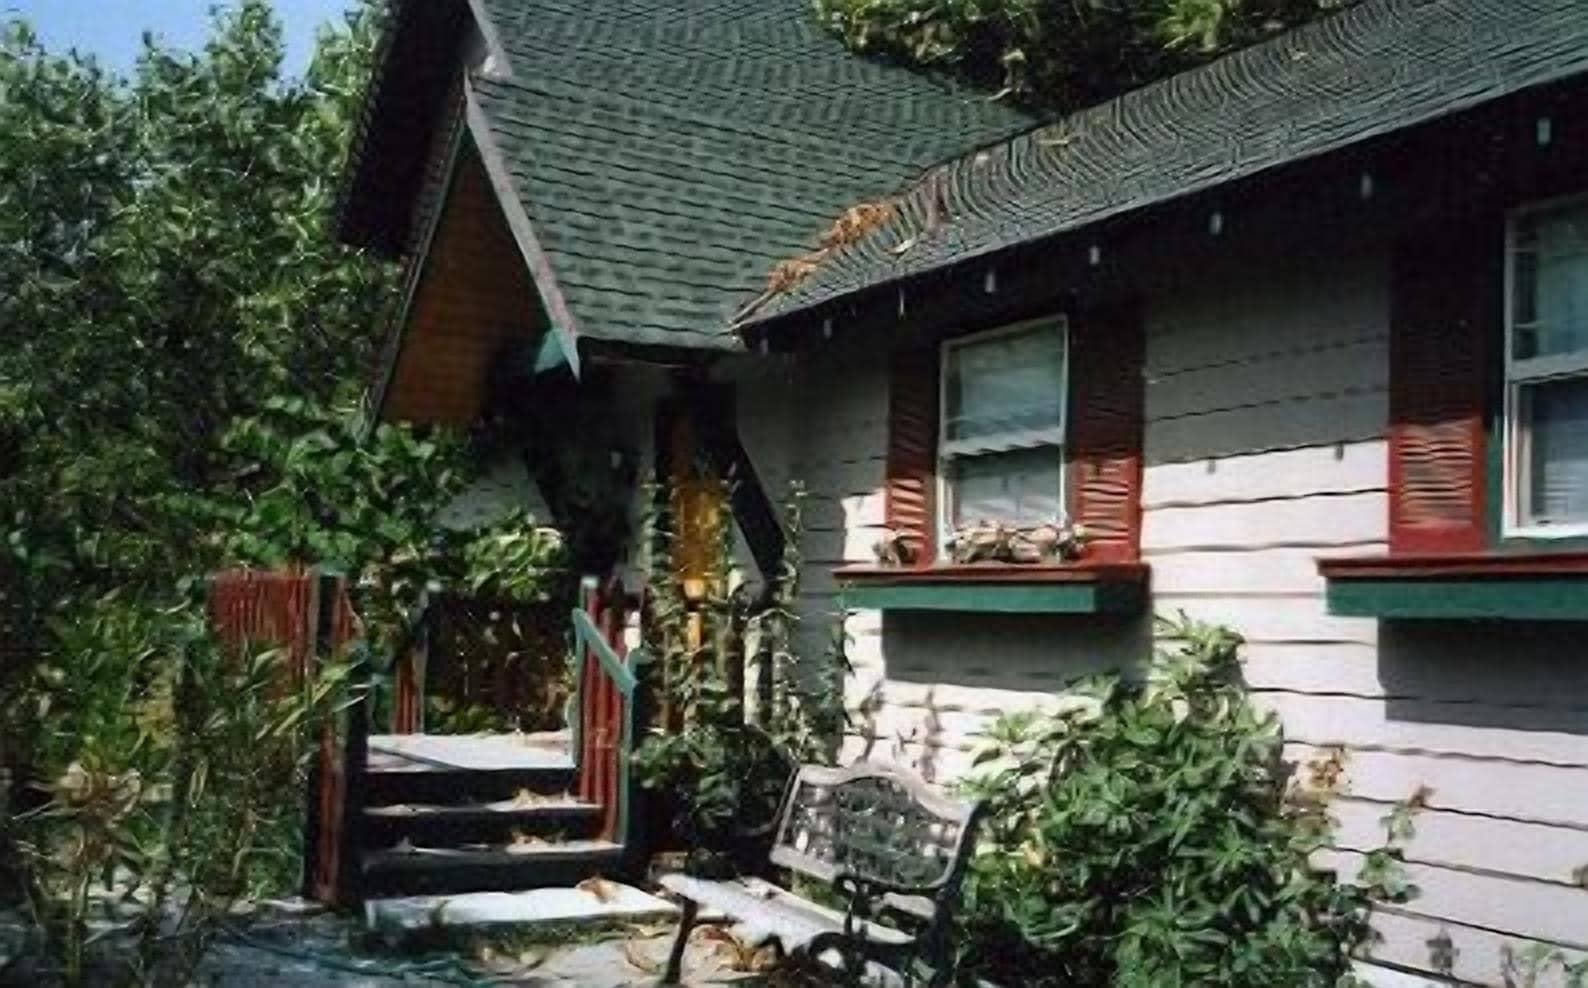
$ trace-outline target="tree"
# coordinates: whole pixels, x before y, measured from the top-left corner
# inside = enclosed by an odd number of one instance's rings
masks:
[[[205,633],[200,577],[222,564],[329,564],[350,573],[365,590],[376,640],[401,634],[410,606],[432,581],[493,582],[493,592],[537,594],[557,541],[512,520],[488,531],[435,536],[429,518],[467,481],[468,441],[395,427],[361,428],[358,400],[396,283],[391,267],[336,243],[333,203],[371,64],[381,7],[368,0],[324,32],[304,78],[281,78],[282,37],[266,0],[246,0],[218,18],[202,52],[181,54],[147,43],[129,78],[117,78],[85,57],[50,55],[23,24],[5,26],[0,48],[0,296],[0,644],[22,643],[28,660],[0,667],[0,763],[19,781],[40,783],[48,797],[0,810],[0,871],[18,865],[41,931],[72,977],[83,977],[84,897],[91,881],[118,870],[169,891],[173,877],[194,891],[182,922],[211,915],[232,896],[291,878],[280,869],[300,801],[280,796],[302,782],[305,725],[332,696],[282,697],[267,659],[226,660]],[[195,920],[182,965],[190,965],[207,934]],[[143,928],[164,937],[161,891]]]
[[[12,27],[0,55],[0,124],[13,138],[0,151],[0,363],[0,499],[14,551],[25,553],[36,578],[44,566],[58,575],[34,586],[48,608],[56,585],[78,588],[165,584],[189,568],[205,543],[184,504],[184,495],[226,488],[239,469],[218,441],[228,425],[284,391],[320,402],[346,401],[369,357],[390,275],[383,266],[338,247],[331,235],[332,201],[375,30],[372,8],[360,7],[341,31],[325,33],[304,81],[280,80],[281,37],[265,2],[251,0],[223,19],[201,55],[182,55],[147,46],[130,81],[111,78],[88,59],[49,57],[23,27]]]
[[[813,0],[818,18],[852,48],[947,73],[1039,111],[1066,112],[1091,104],[1240,47],[1356,0]]]

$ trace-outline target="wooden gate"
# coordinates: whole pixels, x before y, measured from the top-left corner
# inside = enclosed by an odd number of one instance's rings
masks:
[[[285,649],[294,687],[315,673],[314,661],[352,643],[359,635],[359,623],[348,596],[345,579],[302,566],[272,571],[233,569],[214,574],[210,580],[208,606],[211,628],[222,642],[241,648],[250,644]],[[353,866],[346,816],[366,755],[366,710],[360,701],[322,728],[318,754],[310,775],[307,797],[303,895],[323,902],[338,903],[349,901]]]

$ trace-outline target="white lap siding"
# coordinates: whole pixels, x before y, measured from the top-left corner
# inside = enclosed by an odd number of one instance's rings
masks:
[[[1448,623],[1391,625],[1328,615],[1315,557],[1385,551],[1387,535],[1386,449],[1389,287],[1387,258],[1371,256],[1300,259],[1281,271],[1230,273],[1155,299],[1149,306],[1146,460],[1143,551],[1153,570],[1154,608],[1227,623],[1247,637],[1243,669],[1257,700],[1282,717],[1292,757],[1302,763],[1343,748],[1345,772],[1336,806],[1339,849],[1323,862],[1350,874],[1382,839],[1381,816],[1422,786],[1428,800],[1405,854],[1421,896],[1380,916],[1374,958],[1389,965],[1491,985],[1507,984],[1507,960],[1539,942],[1588,949],[1588,738],[1588,667],[1583,627]],[[1540,984],[1563,983],[1558,968]]]
[[[1152,567],[1154,609],[1228,624],[1245,636],[1244,674],[1258,701],[1281,716],[1297,762],[1344,750],[1339,846],[1323,863],[1350,873],[1380,840],[1379,817],[1423,786],[1427,802],[1405,854],[1421,896],[1380,914],[1374,959],[1393,967],[1492,985],[1506,984],[1507,959],[1538,943],[1588,950],[1588,630],[1581,626],[1394,624],[1329,616],[1315,562],[1319,556],[1383,552],[1386,548],[1389,268],[1386,256],[1341,251],[1202,273],[1148,298],[1143,554]],[[845,623],[854,673],[845,696],[852,720],[846,754],[901,761],[945,782],[964,771],[981,731],[998,714],[1049,700],[1069,680],[1105,668],[1137,669],[1150,644],[1147,620],[856,612]],[[833,567],[867,562],[882,526],[888,379],[881,345],[833,349],[802,365],[780,362],[752,371],[741,388],[741,427],[762,474],[800,478],[808,488],[803,614],[811,647],[826,639],[836,601]],[[777,389],[752,383],[773,375]],[[768,437],[757,450],[748,435]]]

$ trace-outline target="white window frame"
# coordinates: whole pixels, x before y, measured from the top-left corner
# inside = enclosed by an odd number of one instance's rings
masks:
[[[950,484],[948,467],[953,457],[1047,447],[1054,449],[1059,458],[1059,481],[1061,501],[1067,501],[1067,447],[1069,399],[1068,392],[1072,361],[1068,316],[1063,313],[1021,321],[992,329],[950,338],[941,343],[938,358],[938,424],[934,462],[936,478],[935,517],[937,556],[943,558],[943,547],[953,530],[950,514]],[[1064,358],[1063,373],[1060,383],[1060,420],[1056,427],[1010,433],[992,437],[953,441],[948,438],[948,409],[950,356],[955,350],[1007,336],[1019,335],[1044,326],[1061,335]]]
[[[1514,355],[1516,284],[1514,260],[1518,252],[1517,239],[1519,222],[1534,215],[1588,206],[1588,196],[1577,195],[1532,203],[1512,211],[1507,217],[1504,272],[1505,340],[1502,473],[1503,477],[1501,537],[1545,540],[1588,537],[1588,521],[1562,525],[1525,524],[1522,515],[1523,493],[1527,485],[1528,437],[1518,413],[1522,387],[1553,381],[1588,377],[1588,351],[1569,355],[1556,355],[1518,360]]]

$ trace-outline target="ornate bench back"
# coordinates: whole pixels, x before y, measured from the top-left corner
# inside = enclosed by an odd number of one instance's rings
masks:
[[[845,769],[801,765],[786,798],[770,860],[775,864],[831,884],[839,873],[850,872],[871,880],[916,888],[946,881],[950,889],[964,861],[979,808],[977,803],[954,800],[935,792],[918,776],[890,767],[862,763]],[[888,904],[930,920],[937,910],[937,902],[920,896],[889,896]]]

